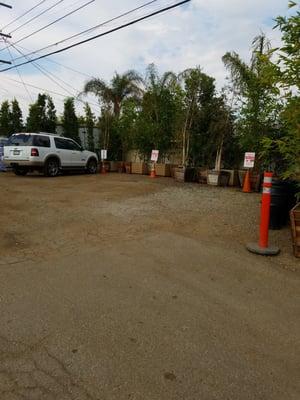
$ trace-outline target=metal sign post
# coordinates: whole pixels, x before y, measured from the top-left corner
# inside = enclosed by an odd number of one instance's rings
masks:
[[[101,168],[100,173],[105,174],[106,172],[106,171],[105,167],[104,162],[107,158],[107,150],[105,149],[101,149]]]

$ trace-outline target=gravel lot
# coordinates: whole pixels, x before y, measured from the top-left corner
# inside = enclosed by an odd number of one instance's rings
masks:
[[[36,175],[17,177],[9,173],[1,173],[0,178],[1,220],[0,241],[0,400],[23,399],[72,399],[209,400],[274,399],[283,400],[300,399],[299,370],[299,261],[293,257],[289,228],[270,232],[270,243],[280,246],[281,254],[274,258],[252,255],[245,250],[245,243],[257,240],[260,200],[260,194],[244,194],[237,189],[217,188],[194,184],[179,184],[168,178],[151,179],[144,176],[120,174],[65,176],[49,179]]]

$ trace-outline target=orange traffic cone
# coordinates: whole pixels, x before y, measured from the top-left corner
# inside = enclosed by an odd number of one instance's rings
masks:
[[[106,171],[104,162],[100,163],[103,164],[101,166],[100,173],[102,174],[106,174]]]
[[[153,164],[150,172],[150,178],[156,178],[155,164],[154,166]]]
[[[250,173],[249,169],[248,169],[245,177],[242,191],[245,193],[251,193],[251,186],[250,177]]]

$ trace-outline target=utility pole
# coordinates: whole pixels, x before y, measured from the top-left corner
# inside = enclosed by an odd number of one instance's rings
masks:
[[[0,6],[1,6],[12,9],[12,6],[5,3],[0,2]],[[0,37],[9,38],[11,38],[11,35],[2,33],[1,31],[0,33]],[[12,64],[11,63],[10,61],[2,60],[0,58],[0,63],[8,64]]]

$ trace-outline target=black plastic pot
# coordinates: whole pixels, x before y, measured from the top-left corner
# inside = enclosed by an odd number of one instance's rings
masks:
[[[270,219],[269,228],[273,230],[280,229],[286,225],[289,219],[289,212],[291,208],[295,205],[296,201],[295,197],[296,189],[295,183],[291,181],[284,181],[273,179],[272,184],[271,194],[271,198]]]

